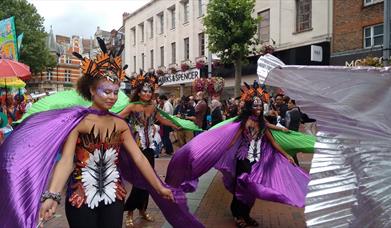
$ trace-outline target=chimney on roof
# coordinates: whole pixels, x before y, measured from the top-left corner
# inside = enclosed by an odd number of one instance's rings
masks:
[[[124,21],[125,20],[130,16],[130,13],[126,12],[125,11],[122,15]]]

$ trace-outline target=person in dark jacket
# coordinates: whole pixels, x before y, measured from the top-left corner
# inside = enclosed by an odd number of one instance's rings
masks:
[[[300,110],[296,105],[295,100],[291,99],[290,99],[288,103],[288,111],[286,112],[285,121],[286,127],[290,130],[295,131],[299,131],[299,128],[301,120],[301,114]]]
[[[211,102],[211,118],[212,116],[211,126],[213,126],[219,123],[223,120],[222,112],[221,109],[222,105],[218,100],[214,99]]]

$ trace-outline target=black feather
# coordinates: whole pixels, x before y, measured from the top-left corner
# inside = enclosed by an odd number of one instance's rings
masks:
[[[105,44],[104,40],[99,37],[97,37],[98,42],[101,49],[104,53],[107,53],[107,48]]]
[[[250,87],[245,81],[244,84],[248,90],[249,88],[250,90]]]
[[[82,60],[84,59],[80,54],[76,52],[72,52],[73,55],[79,59]]]
[[[118,51],[115,56],[120,56],[121,55],[123,50],[124,50],[124,45],[121,45],[120,49]]]
[[[128,65],[126,64],[123,66],[123,70],[126,70],[128,67]]]

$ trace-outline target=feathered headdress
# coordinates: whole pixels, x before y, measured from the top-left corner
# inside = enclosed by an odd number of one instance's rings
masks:
[[[253,100],[255,98],[253,97],[258,97],[262,99],[263,102],[268,102],[270,97],[268,93],[262,89],[257,81],[254,81],[253,85],[251,86],[244,82],[244,84],[246,88],[246,90],[241,89],[242,94],[240,99],[243,101],[248,102]]]
[[[83,57],[77,52],[71,53],[82,61],[82,70],[83,74],[93,77],[105,77],[112,81],[122,81],[125,77],[125,70],[129,66],[125,65],[122,69],[121,64],[121,58],[120,56],[124,48],[123,44],[118,51],[112,51],[108,52],[104,41],[99,37],[97,37],[98,42],[100,47],[102,51],[101,53],[97,55],[95,60]]]
[[[159,84],[158,80],[158,76],[154,73],[156,72],[148,72],[144,74],[140,69],[140,73],[139,75],[128,78],[130,82],[132,88],[139,89],[147,85],[154,90],[155,90],[162,84]]]

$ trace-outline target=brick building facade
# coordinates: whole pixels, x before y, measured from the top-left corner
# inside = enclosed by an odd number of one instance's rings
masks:
[[[378,57],[382,57],[383,31],[383,0],[333,0],[333,35],[332,42],[331,65],[354,65],[355,60],[364,58],[368,56]]]

